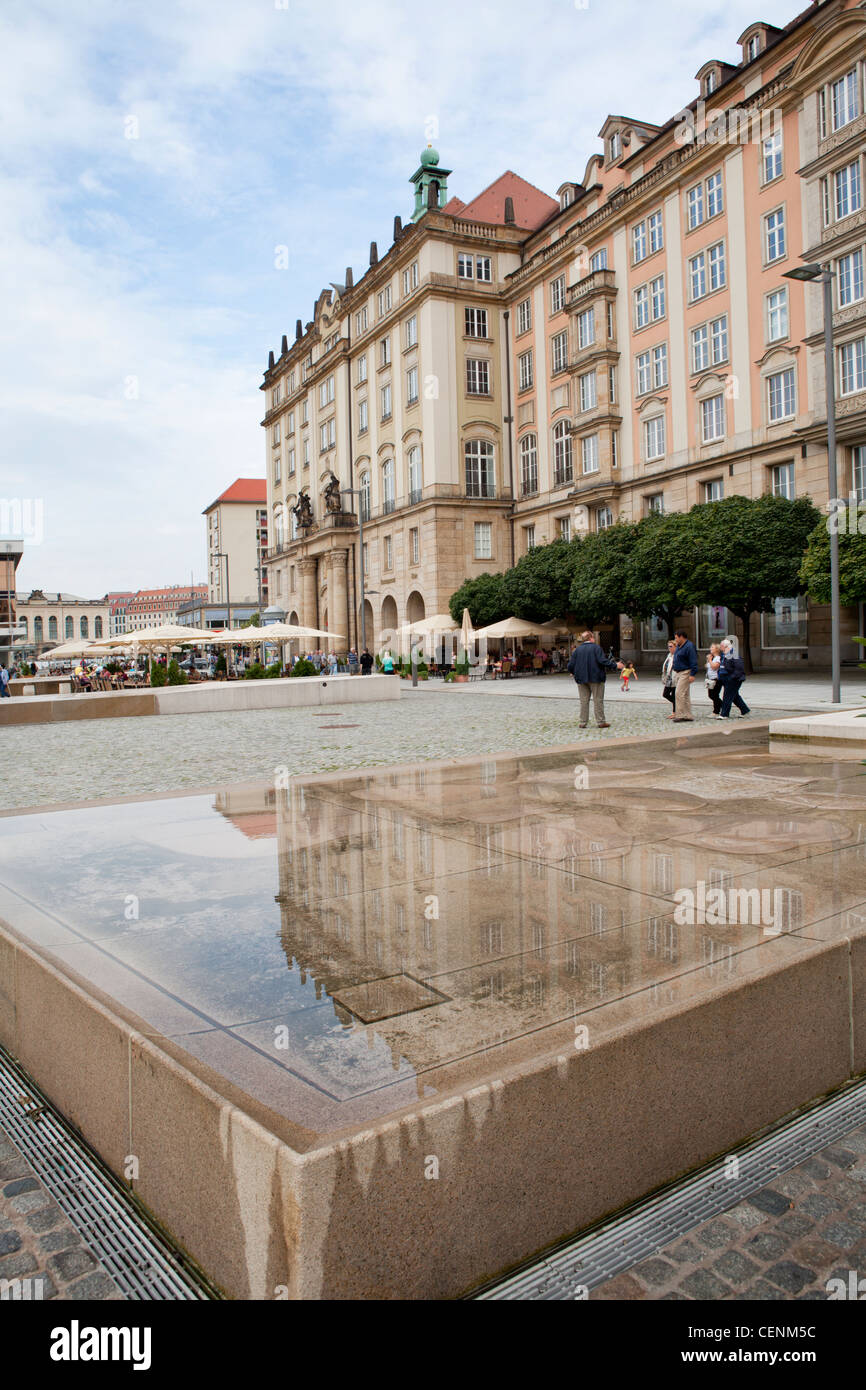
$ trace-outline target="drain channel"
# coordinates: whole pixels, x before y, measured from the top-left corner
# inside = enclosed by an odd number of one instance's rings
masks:
[[[595,1230],[574,1239],[540,1259],[468,1297],[478,1300],[575,1300],[583,1287],[588,1291],[652,1255],[709,1218],[721,1214],[866,1121],[866,1081],[860,1081],[787,1122],[768,1135],[733,1151],[729,1157],[714,1161],[693,1176],[636,1205]],[[729,1176],[732,1157],[737,1159],[736,1176]]]
[[[206,1300],[221,1297],[132,1202],[127,1192],[98,1160],[5,1049],[0,1046],[0,1122],[44,1184],[123,1293],[129,1300],[180,1301]]]

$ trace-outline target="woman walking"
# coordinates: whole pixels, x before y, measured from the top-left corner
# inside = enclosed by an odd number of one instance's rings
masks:
[[[675,718],[675,685],[672,667],[676,645],[672,640],[668,642],[668,652],[662,667],[662,696],[671,703],[672,709],[667,718],[671,719]]]
[[[719,719],[722,703],[722,691],[718,679],[718,674],[721,661],[721,646],[717,643],[712,643],[709,649],[706,660],[705,682],[708,695],[712,703],[712,718]]]

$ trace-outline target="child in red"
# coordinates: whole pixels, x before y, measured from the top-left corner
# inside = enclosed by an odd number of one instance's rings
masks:
[[[634,666],[630,663],[621,669],[621,689],[627,693],[629,686],[629,679],[633,677],[636,682],[637,680],[636,672]]]

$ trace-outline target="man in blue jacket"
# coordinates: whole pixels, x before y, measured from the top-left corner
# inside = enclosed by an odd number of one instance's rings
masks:
[[[580,710],[580,728],[587,728],[590,696],[592,696],[595,719],[598,728],[609,728],[609,723],[605,720],[604,701],[604,686],[607,669],[622,669],[623,663],[606,657],[600,645],[595,642],[592,632],[586,630],[581,636],[580,644],[574,650],[568,663],[568,668],[579,688]]]
[[[697,653],[694,645],[683,630],[677,630],[674,635],[676,647],[673,658],[672,669],[675,687],[674,722],[694,722],[690,698],[690,688],[697,675],[698,667]]]

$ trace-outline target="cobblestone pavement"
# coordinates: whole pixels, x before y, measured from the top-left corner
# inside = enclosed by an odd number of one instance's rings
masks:
[[[866,1126],[861,1126],[812,1157],[782,1174],[771,1184],[719,1216],[711,1218],[633,1267],[594,1289],[589,1298],[604,1300],[828,1300],[827,1281],[841,1278],[849,1298],[852,1270],[857,1280],[866,1279]]]
[[[467,686],[449,687],[448,694],[408,691],[398,703],[339,706],[333,712],[342,729],[324,729],[319,713],[304,709],[246,711],[13,726],[3,729],[4,751],[10,768],[27,769],[26,774],[6,778],[0,791],[0,810],[72,801],[198,788],[273,777],[278,766],[292,775],[437,759],[546,748],[630,736],[679,734],[684,730],[717,729],[720,741],[725,731],[699,707],[694,725],[671,725],[665,701],[623,703],[609,713],[610,729],[579,729],[574,683],[568,678],[568,699],[529,699],[508,695],[495,697]],[[773,712],[755,706],[752,719],[773,718]],[[513,687],[534,683],[528,678]]]
[[[33,1167],[23,1156],[4,1130],[0,1127],[0,1300],[14,1298],[73,1300],[124,1300],[124,1296],[96,1257],[85,1244],[79,1232],[50,1195]],[[31,1281],[18,1286],[3,1281]]]

